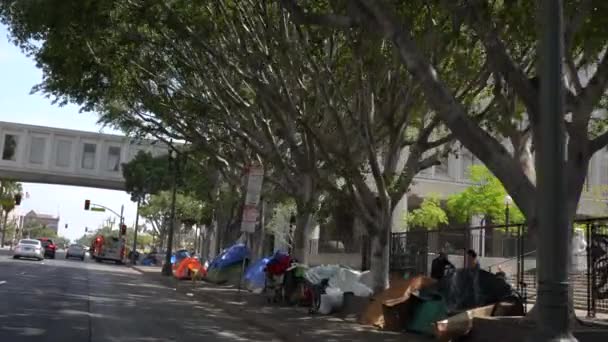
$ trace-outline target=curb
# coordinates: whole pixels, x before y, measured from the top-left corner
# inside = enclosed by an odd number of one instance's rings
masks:
[[[138,266],[131,265],[127,265],[128,268],[129,266],[129,268],[134,270],[143,275],[144,275],[147,273],[145,272],[137,267]]]

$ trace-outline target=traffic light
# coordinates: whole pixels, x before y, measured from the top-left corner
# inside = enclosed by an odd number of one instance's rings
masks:
[[[85,200],[84,206],[84,210],[89,210],[90,208],[90,200],[86,199],[88,200]]]
[[[20,205],[22,199],[22,195],[20,194],[16,194],[14,197],[15,201],[15,205],[17,206]]]
[[[122,235],[126,235],[127,230],[127,226],[124,224],[123,223],[120,227],[120,234]]]

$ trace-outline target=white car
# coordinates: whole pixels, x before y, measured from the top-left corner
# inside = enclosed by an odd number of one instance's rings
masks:
[[[66,252],[66,259],[73,258],[78,258],[84,261],[85,257],[85,250],[82,245],[75,244],[71,244],[68,248]]]
[[[44,249],[42,245],[41,241],[33,239],[21,239],[17,245],[14,250],[13,256],[14,260],[22,257],[33,258],[40,260],[44,260]]]

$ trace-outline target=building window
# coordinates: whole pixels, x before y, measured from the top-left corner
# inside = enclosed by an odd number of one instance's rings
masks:
[[[70,167],[70,162],[72,151],[71,152],[72,142],[68,140],[58,140],[57,143],[56,158],[55,165],[59,167]]]
[[[17,150],[18,136],[10,134],[6,134],[4,140],[3,151],[2,156],[2,160],[11,161],[16,161]]]
[[[83,150],[81,167],[84,169],[88,169],[91,170],[95,168],[96,145],[91,143],[84,143],[83,146]]]
[[[112,146],[110,146],[108,150],[107,169],[109,171],[114,171],[116,172],[120,170],[120,159],[121,151],[120,147]]]
[[[448,156],[444,156],[439,159],[440,164],[434,166],[435,170],[435,176],[445,178],[449,177],[448,166]]]
[[[462,164],[463,170],[462,169],[463,179],[469,180],[470,178],[470,168],[474,165],[476,164],[475,158],[472,154],[468,153],[463,153],[461,156],[462,160]]]
[[[44,156],[46,141],[46,139],[41,137],[32,137],[31,142],[29,160],[30,163],[35,164],[43,164],[44,160]]]

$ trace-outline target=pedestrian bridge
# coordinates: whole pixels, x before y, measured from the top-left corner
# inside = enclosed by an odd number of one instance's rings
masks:
[[[124,136],[96,133],[12,123],[0,121],[0,178],[7,178],[23,182],[41,183],[82,186],[118,190],[124,190],[124,180],[122,174],[122,163],[128,162],[140,151],[147,151],[157,156],[168,153],[166,145],[156,144],[151,141],[136,141]]]

